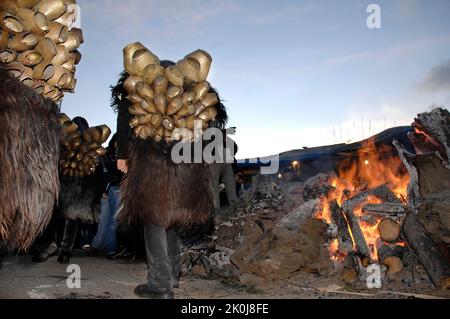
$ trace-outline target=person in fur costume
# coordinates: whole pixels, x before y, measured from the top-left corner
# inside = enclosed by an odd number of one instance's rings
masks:
[[[53,102],[44,98],[12,76],[0,64],[0,241],[3,240],[9,249],[27,250],[50,221],[54,207],[58,197],[59,188],[58,169],[60,146],[61,127],[59,123],[59,107]]]
[[[122,208],[117,217],[119,224],[132,225],[140,225],[144,227],[145,242],[148,265],[148,274],[147,283],[136,287],[135,294],[140,297],[169,299],[173,297],[173,289],[178,287],[181,269],[180,258],[180,248],[181,244],[180,231],[208,223],[213,207],[213,200],[211,175],[208,165],[204,164],[185,163],[175,164],[171,157],[171,150],[175,143],[164,141],[157,142],[151,138],[141,139],[134,135],[129,123],[132,118],[129,109],[132,104],[127,100],[127,92],[123,85],[129,74],[123,72],[117,85],[112,88],[112,105],[118,112],[117,134],[118,148],[118,168],[126,174],[121,186]],[[227,118],[225,107],[219,102],[217,106],[218,112],[217,121],[224,124]],[[169,61],[161,61],[161,66],[165,68],[175,64]]]
[[[98,218],[100,211],[100,203],[101,197],[104,192],[104,185],[101,165],[98,165],[94,173],[87,176],[67,176],[62,174],[60,178],[61,187],[60,191],[58,208],[60,213],[66,220],[63,238],[59,253],[58,262],[65,264],[69,263],[72,255],[72,250],[74,245],[80,222],[87,223],[93,223],[98,222]],[[89,123],[83,118],[77,117],[72,120],[78,127],[80,133],[82,134],[85,130],[89,129]]]

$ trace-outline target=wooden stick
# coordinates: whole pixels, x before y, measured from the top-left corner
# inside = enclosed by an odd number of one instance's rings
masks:
[[[418,129],[424,132],[427,136],[427,140],[431,140],[427,144],[433,149],[434,149],[440,153],[442,157],[447,158],[447,163],[450,158],[450,113],[448,110],[441,108],[437,108],[429,112],[419,114],[415,120],[414,128]]]
[[[382,200],[383,202],[401,205],[402,203],[389,188],[385,185],[381,185],[381,186],[371,189],[362,192],[350,199],[345,202],[342,208],[345,210],[353,211],[355,208],[364,203],[369,196],[375,196]]]
[[[406,208],[401,204],[384,203],[380,204],[367,204],[363,206],[363,212],[369,213],[371,212],[383,215],[385,214],[388,215],[392,215],[403,214],[406,212]]]
[[[353,242],[350,235],[349,230],[349,226],[345,218],[344,213],[342,209],[339,205],[335,199],[334,201],[330,203],[330,208],[333,221],[338,227],[338,245],[340,253],[347,253],[353,251]]]
[[[414,210],[419,206],[423,205],[423,201],[420,194],[419,187],[419,177],[417,169],[412,163],[413,159],[414,159],[414,155],[409,152],[400,144],[398,140],[394,140],[393,144],[396,148],[399,154],[401,160],[407,169],[410,180],[408,187],[408,205],[409,209]]]
[[[369,249],[363,233],[360,227],[358,219],[354,213],[353,210],[348,207],[343,209],[344,215],[350,227],[352,234],[353,240],[355,245],[356,251],[361,257],[364,266],[368,266],[371,261],[371,257]]]

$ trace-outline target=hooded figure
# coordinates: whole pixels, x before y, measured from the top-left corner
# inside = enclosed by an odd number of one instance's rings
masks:
[[[148,264],[148,283],[135,288],[135,294],[141,297],[156,298],[173,298],[173,288],[178,286],[181,267],[180,262],[180,248],[181,242],[179,232],[190,228],[196,225],[203,225],[209,220],[213,205],[211,175],[208,165],[201,163],[187,163],[175,164],[171,157],[171,151],[176,142],[168,142],[164,140],[157,142],[151,138],[143,139],[138,137],[133,133],[129,123],[132,119],[129,109],[132,105],[127,99],[128,93],[123,86],[128,74],[123,72],[117,85],[112,88],[112,105],[118,112],[117,132],[118,162],[119,169],[123,170],[126,174],[121,186],[122,208],[118,215],[118,222],[122,224],[143,226]],[[219,102],[216,106],[218,112],[217,121],[222,123],[226,122],[227,115],[224,106]],[[161,67],[166,68],[175,64],[169,61],[161,61]],[[185,86],[185,92],[191,89]]]
[[[100,211],[100,203],[101,197],[104,191],[104,185],[101,165],[98,165],[94,173],[87,176],[67,176],[61,175],[60,179],[61,183],[61,187],[58,207],[59,211],[66,220],[66,222],[60,253],[58,259],[59,263],[69,263],[78,230],[79,222],[88,223],[97,223]],[[83,117],[77,117],[72,120],[78,127],[80,134],[90,128],[88,123]]]
[[[103,183],[101,167],[97,167],[95,173],[88,176],[78,177],[75,176],[71,177],[62,175],[60,178],[61,183],[61,187],[59,205],[59,209],[64,218],[71,220],[78,220],[89,223],[93,223],[98,221],[99,207],[100,200],[102,193],[102,187]],[[83,117],[75,117],[72,121],[78,126],[80,133],[89,128],[88,122]]]
[[[59,112],[58,106],[49,100],[43,98],[32,89],[21,83],[0,66],[0,240],[4,241],[9,248],[14,249],[27,250],[51,219],[54,206],[57,200],[59,190],[58,167],[60,148],[61,127],[58,120]]]

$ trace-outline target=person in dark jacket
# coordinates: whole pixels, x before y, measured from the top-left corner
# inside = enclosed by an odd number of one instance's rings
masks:
[[[224,147],[223,148],[224,153],[222,157],[222,161],[210,164],[210,167],[213,179],[214,208],[217,212],[221,207],[221,203],[220,199],[221,187],[222,183],[225,187],[224,191],[226,194],[228,205],[233,209],[237,206],[238,200],[236,189],[235,174],[234,176],[233,165],[235,160],[235,156],[238,150],[237,144],[227,135],[227,130],[222,129]]]
[[[72,251],[78,231],[80,221],[91,224],[97,222],[100,210],[100,200],[103,193],[103,178],[101,165],[98,165],[95,172],[89,176],[81,177],[60,176],[61,183],[60,198],[58,208],[60,212],[66,220],[63,238],[58,258],[58,262],[65,264],[69,263],[72,255]],[[88,123],[83,117],[77,117],[72,120],[78,127],[81,133],[90,127]]]
[[[117,142],[117,133],[110,140],[106,155],[103,159],[103,165],[105,177],[107,185],[101,201],[100,210],[101,210],[99,223],[97,233],[92,243],[93,248],[98,251],[105,251],[108,258],[112,258],[117,252],[117,224],[115,216],[119,208],[120,200],[120,184],[124,174],[117,168],[117,150],[116,146]]]
[[[144,229],[145,241],[148,264],[148,274],[147,283],[136,287],[135,292],[136,296],[151,298],[173,298],[173,289],[178,286],[181,269],[180,256],[181,240],[179,230],[195,225],[203,225],[208,221],[213,207],[211,175],[207,165],[186,163],[176,164],[171,159],[171,150],[174,144],[164,141],[156,142],[152,139],[141,140],[133,135],[129,123],[132,118],[128,110],[131,104],[126,98],[128,94],[122,85],[129,74],[123,72],[117,86],[113,88],[113,105],[118,111],[117,131],[118,151],[118,168],[126,174],[121,187],[121,194],[123,207],[118,216],[118,220],[120,224],[142,225]],[[175,64],[169,61],[161,61],[161,66],[165,68]]]

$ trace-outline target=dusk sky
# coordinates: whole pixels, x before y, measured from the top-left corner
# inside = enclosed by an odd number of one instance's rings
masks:
[[[106,124],[116,131],[116,115],[109,106],[110,93],[109,86],[115,83],[122,68],[122,48],[131,42],[140,41],[162,59],[178,60],[198,48],[208,51],[213,57],[212,71],[209,80],[218,90],[229,112],[229,126],[236,126],[238,134],[234,137],[240,148],[238,158],[263,156],[298,148],[356,141],[397,125],[409,125],[417,113],[429,110],[434,105],[450,106],[450,0],[345,0],[276,1],[252,0],[166,0],[78,0],[81,10],[81,21],[85,42],[80,49],[84,57],[77,68],[78,83],[75,94],[66,94],[61,109],[72,117],[78,115],[86,117],[91,125]],[[381,7],[381,29],[369,29],[365,23],[369,14],[365,9],[373,3]]]

